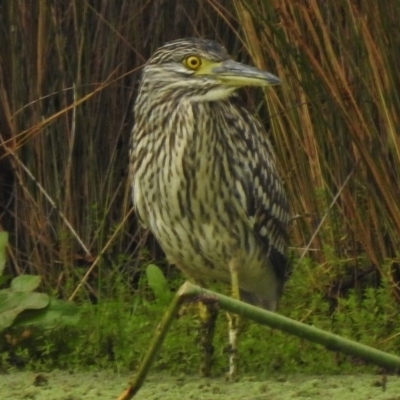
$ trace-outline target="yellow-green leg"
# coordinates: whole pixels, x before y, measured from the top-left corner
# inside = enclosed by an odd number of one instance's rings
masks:
[[[206,377],[210,377],[214,358],[213,359],[214,351],[213,341],[217,316],[218,314],[218,308],[217,304],[213,301],[199,301],[199,313],[201,326],[200,327],[200,343],[202,351],[202,358],[200,368],[200,372],[202,376]]]
[[[239,331],[240,319],[239,315],[235,314],[231,314],[227,313],[228,320],[229,324],[229,363],[228,380],[233,381],[236,379],[238,371],[238,341]],[[238,273],[235,261],[233,261],[229,264],[231,276],[231,283],[232,297],[235,299],[240,300],[240,291],[239,284]]]

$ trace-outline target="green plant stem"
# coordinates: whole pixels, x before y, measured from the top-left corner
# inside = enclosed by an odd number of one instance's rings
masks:
[[[131,400],[141,387],[152,364],[162,344],[176,314],[184,301],[190,299],[208,300],[218,302],[219,307],[229,312],[243,316],[253,320],[261,324],[269,326],[308,340],[323,345],[330,350],[338,351],[365,359],[365,360],[387,369],[400,369],[400,357],[387,353],[305,324],[299,322],[272,312],[259,308],[218,293],[199,287],[186,281],[180,288],[174,297],[168,309],[165,313],[154,334],[152,341],[136,375],[129,385],[128,389],[117,399],[120,400]]]
[[[127,400],[132,399],[141,387],[154,360],[164,340],[173,320],[180,308],[186,296],[185,291],[185,287],[189,283],[185,282],[178,291],[171,302],[161,321],[156,328],[150,345],[139,367],[138,371],[126,390],[118,398],[118,400]]]
[[[205,289],[189,283],[187,283],[184,288],[181,288],[182,295],[191,297],[194,296],[211,296],[215,297],[219,304],[219,306],[229,312],[241,315],[260,323],[310,341],[320,344],[333,351],[339,351],[344,353],[362,358],[367,361],[387,369],[400,369],[400,357],[373,348],[311,326],[291,319],[275,313],[265,310],[217,293]]]

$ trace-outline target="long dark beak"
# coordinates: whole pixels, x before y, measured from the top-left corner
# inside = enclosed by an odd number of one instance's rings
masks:
[[[260,70],[256,68],[230,60],[226,60],[213,68],[212,73],[216,78],[227,85],[238,87],[245,86],[266,86],[277,85],[281,83],[280,79],[274,75],[268,72]]]

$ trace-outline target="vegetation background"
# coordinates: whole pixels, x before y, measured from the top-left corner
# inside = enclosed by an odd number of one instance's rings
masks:
[[[21,350],[8,346],[3,356],[16,364],[46,356],[57,365],[114,363],[121,367],[134,365],[141,353],[139,346],[132,350],[132,341],[147,343],[150,324],[157,319],[162,308],[146,285],[143,268],[151,262],[161,265],[174,290],[182,278],[165,264],[162,252],[147,233],[140,230],[132,210],[127,172],[129,139],[134,117],[132,111],[141,67],[154,50],[166,41],[187,36],[199,36],[223,43],[234,57],[278,75],[284,83],[272,91],[242,91],[245,99],[270,130],[292,207],[291,241],[296,269],[283,300],[281,313],[326,328],[386,350],[399,352],[400,250],[400,139],[399,132],[400,98],[398,1],[375,2],[306,0],[123,0],[116,2],[101,0],[9,0],[0,3],[0,230],[9,231],[8,272],[11,276],[28,273],[41,275],[43,289],[60,298],[75,300],[92,317],[84,320],[77,335],[67,343],[65,336],[43,336],[33,355],[30,346]],[[312,368],[321,357],[319,348],[271,331],[268,354],[280,360],[267,368]],[[172,338],[166,347],[181,365],[192,364],[192,342],[172,343]],[[265,331],[250,325],[247,346],[251,349],[262,340]],[[263,366],[261,356],[252,354],[247,368]],[[337,371],[344,365],[335,355],[326,358]],[[310,351],[299,354],[299,346]],[[354,366],[357,360],[345,360]],[[179,329],[191,330],[184,324]]]

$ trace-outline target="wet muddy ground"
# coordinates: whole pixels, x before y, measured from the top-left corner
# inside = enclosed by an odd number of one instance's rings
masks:
[[[400,400],[400,376],[388,376],[386,384],[384,377],[377,375],[356,375],[316,376],[296,375],[284,377],[278,376],[263,379],[252,377],[242,377],[238,383],[228,383],[223,378],[205,379],[190,376],[172,377],[166,374],[154,374],[149,376],[144,385],[135,398],[139,400],[226,400],[274,400],[297,399],[362,400],[370,399],[383,400]],[[24,399],[41,400],[116,400],[125,388],[130,377],[126,375],[119,375],[113,372],[77,372],[55,371],[50,373],[14,372],[0,375],[0,399],[20,400]]]

